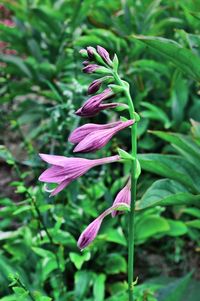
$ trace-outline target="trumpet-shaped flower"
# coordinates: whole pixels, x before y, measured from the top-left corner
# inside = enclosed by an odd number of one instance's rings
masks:
[[[74,152],[90,152],[98,150],[105,146],[114,135],[121,130],[127,127],[132,125],[134,122],[133,120],[129,120],[125,122],[121,121],[112,123],[105,126],[100,125],[100,129],[97,129],[91,130],[89,134],[87,133],[89,132],[86,126],[86,131],[85,134],[82,128],[81,130],[83,139],[79,142],[77,146],[75,147]],[[77,128],[75,135],[72,133],[71,137],[73,141],[73,136],[77,136],[78,129]]]
[[[127,204],[121,203],[122,204],[118,203],[119,204],[114,205],[106,210],[98,217],[91,223],[87,226],[87,228],[83,231],[78,240],[77,246],[82,250],[88,246],[90,244],[91,244],[96,237],[100,229],[102,222],[105,217],[111,213],[116,211],[118,208],[122,207],[127,210],[129,210],[130,205],[129,207]]]
[[[130,177],[126,185],[117,195],[113,203],[113,206],[119,204],[119,203],[121,204],[125,204],[129,206],[130,206],[131,198],[131,182]],[[112,217],[116,217],[115,216],[123,213],[123,211],[114,211],[111,213]]]
[[[107,88],[101,93],[97,95],[90,97],[80,109],[76,111],[76,114],[79,116],[86,117],[90,117],[95,116],[98,112],[107,108],[115,107],[119,104],[114,103],[101,105],[103,104],[100,104],[105,100],[106,100],[114,96],[115,95],[111,89],[109,88]]]
[[[51,196],[58,194],[62,190],[74,180],[81,176],[93,167],[103,164],[115,162],[121,159],[118,155],[104,158],[100,159],[95,159],[91,160],[82,158],[69,158],[62,156],[49,155],[45,154],[40,154],[40,157],[46,162],[52,165],[40,175],[39,180],[43,182],[50,183],[56,183],[59,185],[51,192]]]
[[[79,143],[79,142],[92,132],[100,130],[108,129],[113,127],[121,123],[121,121],[116,121],[118,122],[115,122],[107,124],[99,124],[89,123],[79,127],[73,131],[70,135],[68,140],[72,143],[75,144]]]

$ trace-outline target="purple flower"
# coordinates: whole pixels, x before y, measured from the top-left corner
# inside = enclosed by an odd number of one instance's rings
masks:
[[[82,62],[83,66],[87,66],[91,63],[87,60],[86,60]]]
[[[110,83],[113,81],[113,77],[109,76],[104,76],[104,77],[97,79],[92,82],[88,88],[88,94],[93,94],[97,92],[100,88],[103,82]]]
[[[77,111],[76,112],[77,115],[84,117],[89,117],[94,116],[100,111],[106,108],[112,107],[116,107],[117,105],[116,103],[112,104],[102,105],[101,104],[103,101],[108,99],[114,96],[115,95],[111,89],[109,88],[107,88],[101,93],[97,95],[90,97],[81,108]]]
[[[87,74],[95,72],[97,69],[101,68],[99,65],[95,64],[89,64],[82,69],[84,73],[89,73]]]
[[[97,51],[98,53],[108,65],[112,66],[112,62],[110,58],[110,56],[107,50],[104,48],[100,46],[97,46]]]
[[[99,129],[91,130],[91,125],[90,128],[90,133],[88,133],[88,129],[86,124],[85,129],[86,129],[85,133],[82,132],[84,132],[82,127],[81,126],[82,137],[81,141],[80,141],[76,147],[75,146],[74,152],[90,152],[98,150],[105,146],[114,135],[121,130],[127,127],[132,125],[134,122],[133,120],[129,120],[125,122],[120,121],[112,123],[105,126],[99,125]],[[71,136],[71,141],[73,140],[73,136],[77,137],[77,132],[79,132],[78,128],[75,133],[73,132]]]
[[[109,124],[99,124],[89,123],[75,129],[70,135],[68,139],[71,143],[75,144],[79,143],[83,139],[92,132],[94,131],[106,129],[111,128],[116,125],[121,123],[121,121],[117,121]]]
[[[40,157],[46,162],[52,165],[51,167],[46,170],[40,175],[39,180],[43,182],[52,183],[56,183],[59,185],[52,191],[51,196],[58,194],[62,190],[74,180],[81,176],[93,167],[103,164],[115,162],[121,159],[118,155],[104,158],[100,159],[95,159],[91,160],[82,158],[69,158],[62,156],[49,155],[45,154],[40,154]]]
[[[92,60],[94,56],[94,54],[96,51],[94,47],[88,46],[90,47],[85,48],[87,49],[87,53],[90,60]]]
[[[103,220],[104,219],[100,216],[101,217],[96,218],[93,222],[88,225],[88,226],[83,232],[80,236],[78,240],[77,246],[82,250],[90,244],[96,237],[99,231],[101,224]]]
[[[103,219],[108,215],[114,211],[114,212],[121,206],[126,207],[127,210],[130,207],[125,204],[119,203],[111,207],[106,210],[98,217],[91,223],[87,226],[87,228],[83,231],[78,240],[77,246],[82,250],[90,244],[92,243],[92,242],[96,237],[100,229]]]
[[[131,198],[131,182],[130,177],[126,185],[117,195],[113,203],[113,206],[119,204],[119,203],[126,204],[129,206],[130,206]],[[111,213],[112,217],[116,217],[115,216],[123,213],[123,211],[114,211]]]
[[[102,80],[101,79],[97,79],[93,81],[88,88],[88,94],[93,94],[97,92],[100,88],[102,83]]]

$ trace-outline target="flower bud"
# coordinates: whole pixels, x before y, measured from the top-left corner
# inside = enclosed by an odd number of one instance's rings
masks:
[[[104,48],[100,46],[97,46],[97,51],[98,53],[105,62],[107,64],[110,66],[112,66],[113,63],[112,62],[110,58],[110,56],[107,50]]]

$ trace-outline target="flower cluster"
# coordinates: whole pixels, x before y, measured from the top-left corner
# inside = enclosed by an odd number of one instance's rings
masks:
[[[53,155],[40,154],[41,159],[50,164],[51,166],[40,175],[39,180],[48,183],[55,183],[59,185],[51,192],[51,197],[57,194],[73,181],[84,174],[90,169],[96,166],[109,163],[116,162],[121,160],[120,155],[116,155],[108,157],[93,160],[75,157],[76,158]],[[85,153],[97,151],[106,145],[115,134],[124,129],[133,125],[136,120],[120,120],[107,124],[99,124],[89,123],[79,127],[72,132],[69,137],[69,142],[75,145],[74,152],[81,152]],[[80,51],[81,55],[87,59],[83,63],[83,73],[89,73],[104,74],[104,76],[95,80],[89,85],[88,94],[94,94],[99,91],[103,84],[109,84],[115,81],[113,76],[114,60],[111,60],[110,56],[106,49],[98,45],[97,48],[89,47]],[[93,241],[98,233],[102,222],[105,217],[110,214],[114,217],[123,212],[124,208],[130,208],[131,192],[130,178],[125,186],[117,195],[112,206],[105,211],[90,224],[80,236],[78,242],[78,248],[83,249]],[[92,117],[101,111],[106,109],[115,108],[121,104],[118,102],[104,102],[112,99],[117,96],[117,93],[120,93],[120,86],[117,90],[115,85],[109,85],[100,93],[92,96],[76,111],[76,115],[83,117]]]

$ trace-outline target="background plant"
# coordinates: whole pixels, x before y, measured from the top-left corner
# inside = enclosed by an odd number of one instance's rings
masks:
[[[123,1],[99,1],[3,1],[3,5],[11,12],[6,18],[1,9],[1,20],[10,19],[17,25],[9,27],[1,23],[1,40],[8,43],[7,50],[16,50],[15,54],[1,48],[1,145],[2,170],[1,175],[1,242],[0,265],[1,299],[5,301],[18,299],[31,300],[30,293],[37,300],[119,300],[127,300],[125,277],[126,268],[124,248],[126,241],[125,221],[123,216],[119,222],[107,220],[92,249],[80,255],[76,247],[76,240],[81,230],[112,202],[113,198],[122,185],[120,181],[121,170],[110,170],[109,165],[93,171],[59,196],[54,202],[45,195],[36,179],[43,168],[36,154],[40,152],[71,154],[72,150],[66,142],[70,131],[80,123],[73,115],[74,110],[79,107],[86,94],[88,80],[79,72],[81,62],[77,50],[88,45],[102,45],[112,53],[117,52],[121,62],[120,72],[123,78],[129,82],[132,88],[131,92],[136,104],[136,109],[141,115],[138,144],[143,172],[138,184],[138,198],[142,198],[141,205],[149,208],[145,211],[139,210],[136,216],[136,273],[140,279],[135,289],[139,300],[170,300],[170,295],[177,299],[197,300],[198,288],[194,279],[198,276],[199,224],[198,183],[199,125],[199,30],[198,1],[178,1]],[[126,138],[122,132],[109,146],[102,150],[102,156],[109,153],[109,149],[114,151]],[[101,122],[113,120],[113,113],[100,115]],[[158,38],[139,39],[135,35],[153,36]],[[160,196],[152,206],[155,194]],[[178,278],[175,282],[165,276]],[[126,150],[131,148],[127,143]],[[172,208],[166,205],[173,203]],[[181,205],[176,204],[181,199]],[[148,128],[154,133],[147,132]],[[192,270],[194,275],[188,274]]]

